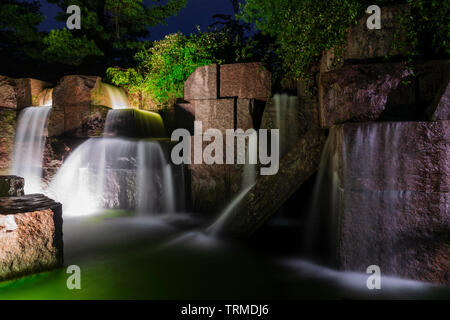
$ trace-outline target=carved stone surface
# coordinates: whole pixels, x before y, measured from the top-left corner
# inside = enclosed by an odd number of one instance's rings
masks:
[[[352,62],[364,60],[378,60],[385,59],[385,57],[401,55],[408,51],[408,47],[402,52],[398,51],[395,44],[406,42],[406,35],[402,27],[399,17],[408,13],[408,7],[404,5],[397,5],[395,6],[385,6],[381,7],[381,29],[369,30],[366,25],[369,14],[367,14],[357,22],[357,24],[351,26],[348,30],[347,40],[342,54],[337,54],[339,50],[332,48],[324,53],[320,62],[320,72],[328,72],[334,70]]]

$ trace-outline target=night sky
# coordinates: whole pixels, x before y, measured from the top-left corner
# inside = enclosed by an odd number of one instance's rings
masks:
[[[200,26],[202,30],[206,30],[208,26],[214,22],[212,16],[217,13],[226,14],[233,14],[233,9],[230,0],[187,0],[187,6],[181,10],[177,16],[171,17],[166,20],[167,26],[161,25],[150,29],[150,35],[149,39],[154,40],[159,40],[168,34],[180,31],[184,34],[189,34],[196,30],[196,25]],[[57,21],[54,18],[60,9],[57,5],[49,4],[46,0],[41,0],[41,11],[47,17],[38,28],[43,31],[48,31],[52,29],[59,29],[65,27],[65,23]],[[150,1],[144,1],[144,3],[150,3]]]

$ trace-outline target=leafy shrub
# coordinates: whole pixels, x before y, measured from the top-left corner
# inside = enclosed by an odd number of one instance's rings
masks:
[[[107,81],[120,86],[127,88],[130,93],[139,93],[143,92],[150,96],[152,100],[162,108],[166,106],[175,99],[183,97],[184,84],[190,74],[194,72],[196,68],[214,63],[220,64],[245,61],[250,58],[249,48],[223,31],[202,33],[199,29],[198,33],[187,36],[177,33],[168,35],[162,40],[144,44],[143,48],[137,52],[134,58],[137,64],[136,68],[123,69],[116,67],[108,68],[106,72]]]
[[[45,60],[51,62],[58,62],[70,65],[79,65],[86,56],[94,55],[92,56],[103,56],[103,53],[98,48],[93,40],[89,40],[84,36],[77,38],[74,37],[70,31],[66,29],[60,30],[52,30],[43,40],[44,44],[48,46],[46,48],[42,54]]]
[[[326,1],[304,0],[247,0],[245,4],[241,5],[239,17],[249,23],[254,23],[256,28],[266,34],[274,37],[279,45],[278,53],[281,58],[285,75],[297,79],[310,80],[312,68],[317,64],[323,51],[334,47],[338,50],[337,55],[342,54],[343,48],[347,35],[347,29],[364,15],[368,5],[375,4],[382,6],[393,4],[408,4],[411,8],[411,13],[399,18],[406,30],[408,45],[413,45],[414,50],[402,53],[412,56],[423,54],[450,55],[449,37],[450,23],[449,1],[431,0],[366,0],[362,1],[354,0],[330,0]],[[399,43],[398,48],[407,48],[406,44]]]

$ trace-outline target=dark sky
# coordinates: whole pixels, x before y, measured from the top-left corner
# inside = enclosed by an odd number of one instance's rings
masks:
[[[202,30],[206,30],[208,26],[214,22],[212,16],[217,13],[228,14],[233,14],[233,9],[230,0],[187,0],[187,6],[180,11],[178,15],[167,19],[167,26],[158,26],[150,29],[150,40],[158,40],[162,38],[167,34],[180,31],[184,34],[189,34],[196,30],[196,25],[200,26]],[[41,12],[48,18],[39,26],[39,30],[48,31],[52,29],[57,29],[65,27],[65,23],[56,21],[54,18],[60,9],[57,5],[49,4],[46,0],[41,0]],[[149,3],[149,1],[144,1],[144,3]]]

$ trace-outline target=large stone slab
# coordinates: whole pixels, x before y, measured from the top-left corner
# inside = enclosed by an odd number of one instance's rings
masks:
[[[63,261],[62,218],[62,212],[61,205],[42,195],[36,194],[20,197],[0,198],[0,281],[32,273],[36,273],[55,268],[62,267]]]
[[[50,83],[35,79],[27,78],[15,79],[3,76],[0,76],[0,107],[19,110],[29,106],[36,106],[40,104],[39,97],[43,90],[50,87]]]
[[[217,64],[209,65],[197,68],[189,77],[185,82],[184,91],[184,100],[210,99],[218,99],[218,73],[219,68]]]
[[[384,64],[370,64],[346,66],[331,72],[321,74],[319,86],[319,105],[320,123],[322,127],[330,127],[335,124],[341,123],[347,121],[368,121],[377,120],[391,103],[391,100],[404,100],[396,97],[397,93],[411,100],[406,102],[414,104],[413,95],[402,92],[400,85],[402,81],[408,78],[411,74],[405,63],[386,63]]]
[[[226,129],[235,129],[234,117],[235,99],[229,99],[203,100],[197,100],[194,102],[195,114],[195,121],[202,121],[202,126],[203,132],[211,128],[217,129],[221,131],[225,134]]]
[[[17,108],[17,103],[15,87],[15,83],[14,79],[8,77],[2,76],[0,76],[0,107],[2,108],[15,109]]]
[[[450,209],[449,205],[450,183],[450,121],[439,121],[437,122],[411,122],[347,124],[334,128],[330,134],[335,135],[337,151],[335,158],[338,181],[339,204],[337,212],[332,215],[339,217],[338,252],[339,264],[343,269],[364,272],[369,265],[379,265],[383,274],[446,284],[450,283],[448,268],[450,264]]]
[[[92,76],[87,76],[71,75],[62,78],[53,90],[53,109],[49,117],[49,136],[58,136],[64,134],[68,134],[75,137],[84,138],[101,135],[103,131],[107,111],[111,107],[111,103],[108,98],[100,77]]]
[[[271,96],[271,75],[269,71],[263,67],[261,63],[238,63],[236,64],[228,64],[220,66],[220,97],[224,98],[227,97],[237,97],[242,99],[263,98],[267,98]]]
[[[19,108],[30,106],[37,106],[41,105],[40,96],[43,91],[48,88],[52,86],[52,84],[47,82],[36,79],[30,78],[23,78],[21,79],[16,79],[16,82],[18,91],[18,102]]]
[[[24,195],[24,179],[20,177],[16,176],[1,176],[0,174],[0,197],[19,197]]]

